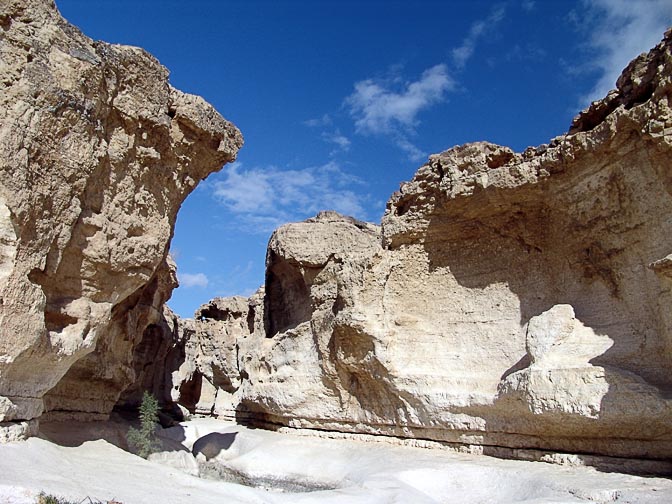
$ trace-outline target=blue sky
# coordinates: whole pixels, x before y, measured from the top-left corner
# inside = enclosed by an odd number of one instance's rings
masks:
[[[248,295],[264,282],[265,248],[272,229],[285,222],[301,220],[329,208],[366,220],[379,222],[387,200],[403,180],[409,180],[428,155],[470,141],[487,140],[520,150],[543,143],[566,131],[574,115],[591,100],[604,96],[629,60],[656,44],[672,21],[672,0],[482,1],[372,1],[55,0],[64,17],[95,39],[141,46],[155,55],[171,72],[171,84],[184,91],[201,95],[244,132],[245,143],[237,162],[210,176],[191,194],[180,211],[171,250],[177,262],[181,284],[168,304],[181,316],[191,316],[198,306],[215,296]]]

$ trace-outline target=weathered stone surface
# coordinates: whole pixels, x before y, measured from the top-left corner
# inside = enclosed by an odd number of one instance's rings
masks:
[[[5,443],[18,441],[37,435],[39,427],[38,421],[33,419],[33,420],[14,422],[0,422],[0,444]]]
[[[143,335],[162,319],[162,307],[174,284],[166,258],[178,207],[199,181],[234,158],[243,141],[240,133],[201,98],[184,94],[168,85],[168,71],[149,54],[138,48],[94,42],[62,19],[51,0],[3,0],[0,4],[0,276],[0,422],[19,421],[38,417],[45,407],[55,413],[86,412],[96,415],[108,413],[126,387],[137,380],[132,358]]]
[[[189,320],[179,321],[179,329],[185,342],[185,358],[179,368],[173,374],[173,382],[177,385],[173,389],[173,400],[179,402],[193,412],[204,414],[218,413],[224,415],[234,407],[232,401],[227,401],[240,385],[241,378],[238,366],[236,339],[250,333],[249,326],[254,324],[254,312],[249,309],[248,300],[242,297],[217,298],[200,307],[195,314],[196,321]]]
[[[431,157],[390,201],[380,229],[331,214],[278,229],[269,242],[265,291],[255,297],[252,321],[239,300],[236,322],[223,328],[208,319],[196,320],[191,346],[205,350],[196,359],[186,355],[195,372],[218,368],[236,385],[227,391],[231,411],[218,413],[261,422],[343,432],[381,434],[454,443],[495,454],[562,452],[660,460],[672,456],[672,379],[669,372],[672,359],[672,280],[670,255],[672,251],[672,30],[660,45],[631,63],[618,81],[618,89],[577,116],[569,133],[521,153],[485,142],[459,146]],[[214,347],[227,350],[218,356],[201,346],[222,338]]]
[[[200,472],[198,463],[193,455],[187,451],[163,451],[161,452],[149,454],[148,460],[160,464],[173,468],[190,475],[198,477]]]

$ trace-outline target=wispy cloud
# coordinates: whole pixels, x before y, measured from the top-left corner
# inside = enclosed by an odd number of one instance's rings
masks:
[[[424,152],[402,135],[395,138],[395,140],[397,146],[406,153],[409,159],[414,162],[418,162],[424,159],[428,155]]]
[[[535,8],[535,4],[536,2],[532,0],[523,0],[521,4],[523,10],[527,12],[531,12]]]
[[[667,0],[583,0],[584,12],[580,14],[586,22],[587,28],[591,31],[590,42],[591,56],[588,67],[598,72],[599,78],[591,90],[581,98],[582,105],[603,97],[607,92],[615,87],[615,83],[622,70],[634,57],[648,50],[659,42],[664,32],[672,23],[672,2]]]
[[[414,134],[419,123],[418,114],[436,104],[444,101],[446,93],[455,87],[454,80],[449,76],[446,64],[439,64],[424,71],[418,80],[402,83],[397,79],[378,80],[368,79],[355,83],[354,92],[343,101],[354,119],[357,134],[390,135],[399,147],[410,155],[415,162],[425,154],[410,142],[409,135]]]
[[[253,233],[268,232],[287,222],[302,220],[323,210],[333,210],[363,219],[369,218],[365,205],[370,196],[355,191],[354,187],[361,187],[363,183],[359,178],[347,173],[334,161],[321,166],[298,169],[284,170],[274,167],[244,169],[241,163],[235,163],[223,174],[224,178],[213,184],[214,195],[228,210],[236,215],[238,222],[243,224],[244,230]]]
[[[220,271],[215,275],[213,283],[217,286],[215,293],[218,296],[227,297],[235,295],[240,295],[248,297],[257,290],[263,278],[263,261],[257,262],[251,260],[244,264],[237,264],[232,269],[224,271]]]
[[[448,74],[446,64],[439,64],[425,71],[418,80],[408,83],[399,90],[390,89],[394,82],[377,82],[372,79],[360,81],[354,85],[355,91],[344,100],[355,120],[356,129],[360,133],[371,133],[375,134],[395,132],[399,127],[413,129],[417,124],[417,116],[420,112],[445,99],[445,93],[454,88],[454,81]]]
[[[328,132],[323,132],[321,136],[323,140],[329,143],[333,144],[341,151],[347,152],[350,148],[351,142],[346,136],[342,135],[339,129],[334,130],[336,131]],[[336,153],[333,151],[332,155]]]
[[[456,82],[449,73],[447,64],[442,63],[425,70],[416,81],[407,82],[397,76],[386,79],[367,79],[354,83],[354,92],[343,101],[354,120],[356,132],[360,134],[386,135],[416,163],[427,155],[411,141],[420,122],[418,118],[420,113],[445,100],[448,93],[456,89]],[[473,55],[478,42],[486,33],[486,29],[490,29],[504,18],[506,8],[502,5],[497,5],[490,12],[487,17],[472,24],[467,35],[459,46],[453,49],[451,53],[453,63],[456,68],[462,69]]]
[[[331,125],[333,121],[329,114],[324,114],[323,116],[315,118],[309,119],[303,122],[306,126],[313,127],[323,127]]]
[[[324,141],[335,146],[335,149],[331,151],[330,155],[333,156],[341,152],[348,152],[351,145],[350,139],[341,133],[340,129],[334,126],[334,120],[330,114],[326,113],[320,117],[310,119],[303,122],[303,124],[311,128],[322,130],[320,137]]]
[[[521,44],[515,44],[506,52],[499,58],[508,62],[515,61],[519,62],[524,61],[538,61],[542,60],[547,56],[547,52],[541,47],[531,44],[519,45]]]
[[[197,273],[193,274],[187,273],[178,273],[178,280],[181,287],[189,288],[198,287],[204,288],[208,286],[209,281],[207,276],[203,273]]]
[[[505,6],[501,5],[493,8],[488,16],[484,19],[478,20],[472,24],[467,35],[463,40],[461,45],[453,49],[451,53],[452,59],[454,64],[457,68],[462,69],[473,55],[478,41],[486,34],[486,29],[490,30],[504,18],[505,12]]]

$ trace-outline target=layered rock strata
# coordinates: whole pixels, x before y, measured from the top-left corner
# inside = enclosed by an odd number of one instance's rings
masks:
[[[144,335],[163,320],[163,305],[174,285],[174,275],[166,259],[178,207],[199,181],[234,158],[243,141],[239,131],[200,97],[185,94],[169,86],[167,70],[152,56],[138,48],[92,41],[62,19],[52,0],[2,0],[0,6],[0,424],[12,438],[32,427],[26,423],[44,412],[108,414],[122,391],[137,380],[133,354]]]
[[[240,299],[212,301],[193,322],[183,375],[204,379],[203,395],[189,399],[201,410],[261,423],[353,433],[377,434],[453,443],[489,453],[537,450],[660,460],[672,456],[672,311],[672,31],[656,48],[634,60],[618,79],[617,89],[579,115],[568,133],[522,153],[485,142],[459,146],[431,157],[389,202],[380,228],[327,212],[306,222],[282,226],[269,242],[265,288],[246,303]]]

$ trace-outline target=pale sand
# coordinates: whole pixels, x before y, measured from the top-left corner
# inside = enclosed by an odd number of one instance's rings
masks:
[[[125,504],[144,503],[388,503],[412,504],[435,503],[570,503],[587,502],[672,503],[672,481],[661,478],[645,478],[615,473],[603,473],[591,468],[564,467],[545,463],[514,461],[435,450],[349,440],[325,439],[250,429],[226,422],[209,419],[197,419],[163,431],[164,437],[177,439],[190,449],[197,438],[217,431],[227,447],[217,458],[231,470],[265,482],[276,480],[308,485],[322,485],[336,489],[298,493],[285,493],[195,477],[173,468],[137,457],[104,440],[81,441],[87,437],[78,425],[73,423],[65,434],[72,446],[63,446],[38,438],[0,446],[0,503],[33,503],[40,490],[79,501],[88,496],[94,500],[116,500]],[[108,427],[104,437],[115,440]]]

